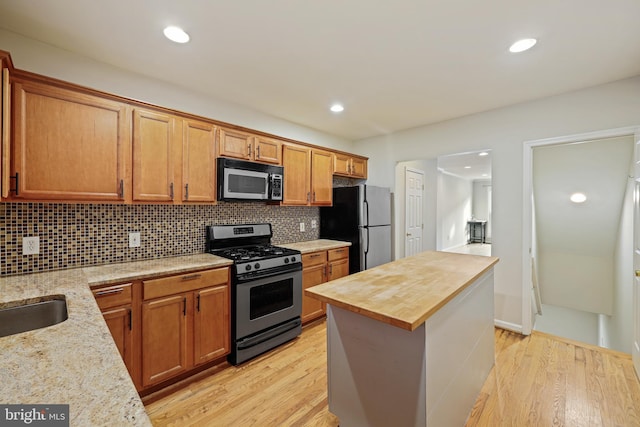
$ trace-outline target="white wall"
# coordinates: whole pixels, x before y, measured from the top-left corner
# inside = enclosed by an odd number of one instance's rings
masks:
[[[613,280],[614,284],[613,295],[613,310],[611,316],[605,316],[603,320],[603,333],[607,336],[608,347],[631,354],[633,336],[633,319],[632,308],[634,279],[633,274],[633,196],[634,184],[633,180],[629,178],[627,186],[614,255],[614,265]]]
[[[543,315],[537,317],[535,325],[535,330],[562,337],[587,343],[593,345],[599,345],[599,324],[598,315],[594,313],[585,312],[568,308],[543,304],[542,309]]]
[[[15,67],[40,74],[110,93],[236,125],[242,126],[296,140],[358,154],[350,141],[295,124],[233,103],[213,98],[184,88],[167,75],[167,82],[146,77],[103,63],[0,29],[0,49],[10,53]]]
[[[382,136],[356,141],[354,150],[369,157],[370,177],[369,184],[395,187],[395,169],[397,162],[424,159],[433,159],[443,155],[488,149],[492,149],[492,191],[493,201],[492,254],[501,259],[495,268],[495,308],[496,320],[516,326],[522,325],[523,238],[522,234],[523,206],[523,143],[527,141],[639,125],[640,121],[640,76],[632,78],[521,104]],[[425,228],[436,228],[436,223],[425,224]]]
[[[437,209],[437,222],[439,231],[437,234],[437,250],[449,250],[467,244],[468,238],[467,221],[471,218],[472,210],[473,181],[440,172],[439,171],[438,176]]]

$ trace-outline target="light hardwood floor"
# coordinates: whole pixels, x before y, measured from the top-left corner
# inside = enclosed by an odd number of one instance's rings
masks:
[[[466,426],[532,426],[640,426],[640,383],[635,375],[630,356],[561,339],[537,332],[528,337],[496,328],[496,363],[481,392]],[[193,383],[169,396],[147,405],[146,409],[154,426],[338,426],[338,419],[328,412],[326,385],[326,329],[323,321],[305,329],[300,338],[238,367],[232,367]]]

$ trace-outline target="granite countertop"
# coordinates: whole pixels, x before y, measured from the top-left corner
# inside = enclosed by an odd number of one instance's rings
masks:
[[[301,242],[283,244],[277,245],[279,246],[291,249],[298,250],[303,254],[319,251],[334,249],[347,246],[351,246],[351,242],[333,240],[321,239],[316,240]]]
[[[109,284],[142,278],[231,265],[230,260],[207,254],[169,258],[0,278],[0,308],[15,306],[19,301],[36,302],[50,295],[65,295],[69,318],[65,321],[53,326],[0,338],[0,404],[70,404],[70,425],[108,425],[151,426],[147,414],[92,294],[90,286]]]
[[[382,322],[411,331],[416,329],[443,306],[495,265],[499,259],[494,257],[427,251],[414,256],[405,258],[306,289],[305,295],[347,310],[358,313]]]

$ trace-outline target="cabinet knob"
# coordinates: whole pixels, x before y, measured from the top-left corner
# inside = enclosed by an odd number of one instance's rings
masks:
[[[640,270],[635,270],[635,275],[636,277],[640,277]]]

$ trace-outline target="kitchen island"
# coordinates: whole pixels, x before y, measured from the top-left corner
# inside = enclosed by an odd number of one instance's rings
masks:
[[[429,251],[307,289],[304,294],[327,304],[328,409],[339,418],[341,426],[463,426],[480,390],[494,363],[493,311],[493,266],[498,262],[498,258]]]

